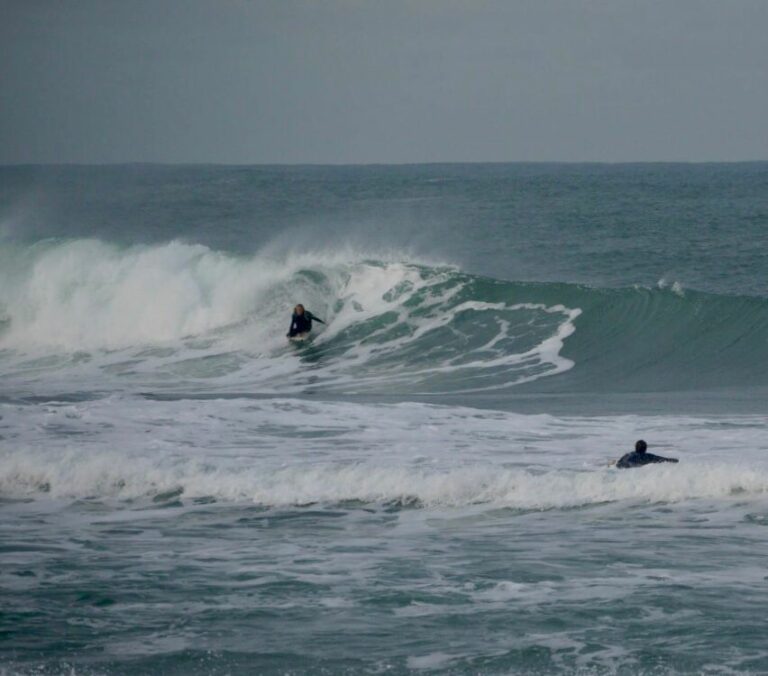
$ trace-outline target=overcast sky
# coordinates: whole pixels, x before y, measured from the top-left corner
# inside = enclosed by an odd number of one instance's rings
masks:
[[[768,159],[768,0],[35,0],[0,0],[0,162],[72,162],[381,163],[459,161],[534,161],[735,160]]]

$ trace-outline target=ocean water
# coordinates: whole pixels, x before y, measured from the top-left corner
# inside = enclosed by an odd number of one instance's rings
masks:
[[[329,167],[124,166],[0,167],[0,674],[758,674],[768,672],[768,217],[768,163],[693,165],[452,165]],[[680,463],[620,472],[610,465],[640,438]],[[305,346],[285,340],[293,304],[300,302],[326,321]]]

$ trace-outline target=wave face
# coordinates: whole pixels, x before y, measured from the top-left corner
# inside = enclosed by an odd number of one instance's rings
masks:
[[[397,253],[386,256],[340,251],[274,257],[265,253],[243,258],[180,242],[124,249],[92,239],[3,249],[0,288],[0,354],[7,376],[23,382],[58,373],[77,374],[99,388],[112,381],[164,388],[199,386],[210,390],[247,387],[264,393],[292,390],[426,394],[493,391],[521,388],[555,391],[644,390],[768,384],[768,300],[703,294],[660,283],[657,288],[597,289],[569,284],[520,283],[467,274],[451,266],[414,261]],[[292,306],[300,301],[326,321],[309,345],[298,348],[286,345],[285,335]]]

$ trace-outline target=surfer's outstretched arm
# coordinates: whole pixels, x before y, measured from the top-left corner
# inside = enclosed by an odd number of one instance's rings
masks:
[[[656,455],[646,453],[646,457],[649,458],[649,462],[656,463],[670,462],[671,463],[677,463],[680,461],[675,458],[668,458]]]
[[[307,313],[309,316],[311,320],[316,321],[320,323],[325,325],[327,323],[325,322],[316,316],[311,313]]]

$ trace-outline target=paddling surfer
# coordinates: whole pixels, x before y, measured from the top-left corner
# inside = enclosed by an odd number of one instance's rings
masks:
[[[659,456],[647,452],[647,443],[643,440],[638,440],[635,445],[635,451],[624,455],[616,463],[616,467],[621,468],[629,468],[640,467],[649,464],[666,462],[677,463],[678,459]]]

